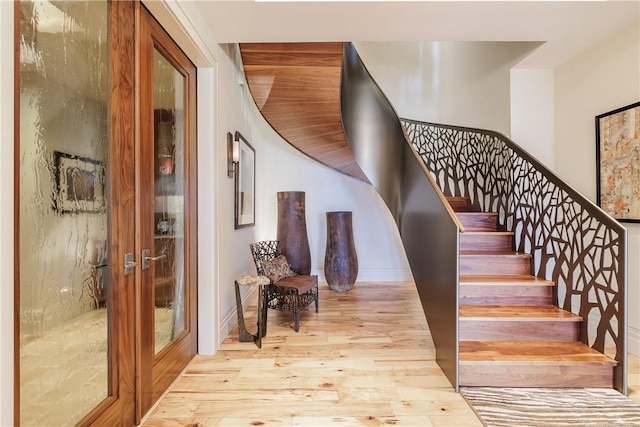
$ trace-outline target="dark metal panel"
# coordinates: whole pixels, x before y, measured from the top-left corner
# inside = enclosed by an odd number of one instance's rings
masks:
[[[459,231],[430,181],[426,176],[409,146],[405,145],[403,149],[404,165],[401,182],[402,196],[400,230],[402,240],[427,319],[436,350],[436,360],[452,385],[458,389],[458,314],[459,288],[458,265]]]
[[[445,205],[437,189],[426,174],[406,137],[396,113],[388,100],[367,71],[352,44],[346,43],[344,48],[341,84],[342,95],[341,102],[343,126],[349,144],[359,165],[385,201],[397,223],[435,346],[437,362],[453,386],[458,389],[458,243],[459,229],[456,221]]]
[[[369,74],[351,43],[344,43],[343,62],[341,81],[341,103],[343,127],[349,145],[360,168],[379,193],[389,208],[394,218],[398,223],[400,207],[400,172],[402,168],[402,147],[407,144],[401,124],[396,113],[390,103]]]

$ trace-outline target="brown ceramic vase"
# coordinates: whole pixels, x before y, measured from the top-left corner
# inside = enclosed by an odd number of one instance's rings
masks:
[[[277,225],[277,238],[280,242],[282,252],[295,272],[302,275],[309,275],[311,271],[311,258],[306,226],[305,203],[305,192],[291,192],[277,192],[277,199],[278,212]]]
[[[324,268],[325,278],[330,289],[340,292],[344,292],[353,288],[358,274],[358,261],[353,237],[352,224],[352,212],[343,211],[341,212],[326,212],[327,224],[327,235]]]

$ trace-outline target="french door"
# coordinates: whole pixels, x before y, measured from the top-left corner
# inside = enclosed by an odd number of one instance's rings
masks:
[[[131,425],[138,422],[196,352],[196,267],[195,67],[139,2],[98,0],[76,1],[24,0],[16,3],[16,107],[16,173],[19,177],[16,194],[16,360],[16,421],[22,425]]]
[[[140,241],[138,250],[141,255],[141,279],[139,321],[141,332],[138,338],[142,351],[138,358],[137,396],[138,414],[144,414],[160,396],[196,353],[197,322],[196,303],[196,205],[195,143],[196,121],[196,68],[146,9],[141,8],[139,34],[139,56],[140,60],[139,91],[140,122],[139,127],[139,158],[148,160],[140,163],[138,184]]]

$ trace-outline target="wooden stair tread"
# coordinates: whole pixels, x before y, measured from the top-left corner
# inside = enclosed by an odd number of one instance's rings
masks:
[[[460,284],[463,285],[502,286],[509,285],[520,286],[541,286],[550,287],[555,286],[554,282],[543,279],[530,275],[460,275]]]
[[[459,308],[459,315],[460,321],[481,320],[485,321],[490,320],[500,321],[503,320],[509,320],[524,321],[528,320],[545,321],[564,321],[577,322],[582,320],[582,317],[561,309],[552,305],[540,305],[514,304],[506,305],[472,304],[462,304]]]
[[[501,362],[527,362],[539,364],[563,364],[588,363],[612,366],[616,366],[618,362],[579,342],[532,342],[510,341],[461,341],[459,355],[460,363]]]
[[[458,216],[459,220],[463,222],[470,223],[477,221],[491,221],[492,223],[497,220],[498,213],[494,212],[488,212],[466,211],[460,211],[454,213]]]
[[[496,212],[485,212],[470,211],[466,212],[457,212],[456,215],[461,216],[496,216],[499,214]]]
[[[475,256],[481,256],[510,257],[520,257],[531,258],[530,254],[523,253],[511,251],[495,250],[487,250],[465,249],[460,251],[460,256],[466,256],[470,257]]]
[[[477,230],[466,231],[466,229],[463,233],[463,235],[487,235],[494,236],[498,235],[505,236],[514,236],[514,232],[510,231],[499,231]]]

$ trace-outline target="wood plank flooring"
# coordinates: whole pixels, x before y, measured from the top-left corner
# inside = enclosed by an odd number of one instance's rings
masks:
[[[433,344],[413,283],[386,283],[358,282],[352,291],[340,294],[330,291],[325,284],[320,284],[320,313],[314,314],[312,306],[302,314],[300,333],[293,332],[291,315],[269,310],[268,336],[264,338],[262,350],[253,344],[238,342],[237,330],[231,331],[216,356],[197,356],[143,423],[144,427],[187,426],[377,426],[390,424],[400,426],[482,426],[461,395],[455,393],[435,362]],[[640,403],[640,358],[629,354],[629,397]],[[246,309],[247,325],[255,324],[255,303]],[[503,357],[494,353],[491,357]]]
[[[259,350],[253,343],[240,343],[235,328],[228,336],[216,356],[197,356],[184,373],[174,384],[143,425],[148,426],[330,426],[369,426],[390,424],[400,426],[478,426],[482,425],[461,395],[456,394],[435,361],[435,351],[414,283],[369,283],[358,283],[350,292],[334,293],[324,284],[320,284],[320,312],[315,314],[312,306],[302,313],[299,334],[292,330],[292,315],[271,310],[268,314],[268,334]],[[247,325],[255,324],[255,304],[246,310]]]

